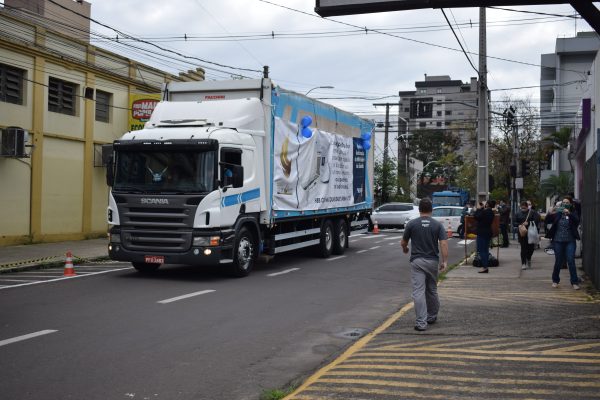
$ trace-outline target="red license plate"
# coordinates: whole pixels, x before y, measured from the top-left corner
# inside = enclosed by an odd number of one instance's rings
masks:
[[[146,263],[157,264],[164,264],[164,256],[146,255],[145,257],[144,255],[144,260]]]

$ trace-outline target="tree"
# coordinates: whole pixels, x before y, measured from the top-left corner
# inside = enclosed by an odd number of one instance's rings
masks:
[[[396,184],[397,180],[396,175],[396,165],[393,161],[388,159],[387,162],[376,160],[374,166],[374,176],[375,198],[376,203],[381,204],[388,202],[393,199],[393,195],[396,191]]]
[[[563,171],[556,175],[552,175],[546,179],[541,182],[541,186],[542,192],[546,197],[553,197],[566,194],[572,192],[574,184],[573,179],[573,175],[568,172]]]
[[[544,149],[547,151],[553,151],[557,150],[559,151],[568,149],[572,135],[572,127],[562,127],[562,128],[548,135],[543,141],[544,145]],[[571,173],[574,173],[574,169],[571,158],[568,158],[569,161]]]

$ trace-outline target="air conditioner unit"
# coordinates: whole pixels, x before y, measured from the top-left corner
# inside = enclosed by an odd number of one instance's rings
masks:
[[[25,152],[26,143],[28,142],[29,138],[28,131],[22,128],[16,127],[9,127],[2,129],[0,147],[0,156],[19,158],[25,158],[30,157]]]

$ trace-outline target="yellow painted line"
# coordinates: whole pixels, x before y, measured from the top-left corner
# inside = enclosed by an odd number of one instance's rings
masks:
[[[400,391],[396,391],[380,389],[358,388],[328,387],[324,388],[313,387],[306,390],[311,391],[317,391],[321,390],[327,392],[347,393],[369,395],[384,395],[391,396],[395,399],[401,398],[404,399],[421,399],[444,400],[449,399],[447,394],[440,395],[432,394],[425,394],[413,391],[408,391],[404,390]],[[294,397],[294,400],[308,400],[315,399],[314,397]],[[326,399],[332,399],[335,397],[329,397]]]
[[[519,379],[497,378],[490,378],[487,376],[471,377],[451,376],[442,376],[422,374],[395,373],[391,372],[355,371],[331,371],[325,375],[328,377],[337,376],[353,376],[357,377],[362,376],[382,378],[391,378],[410,379],[425,381],[433,380],[437,382],[481,383],[489,384],[508,385],[514,386],[523,385],[536,385],[559,386],[578,388],[600,388],[600,382],[583,382],[548,380]],[[594,379],[600,379],[599,373]],[[570,377],[567,374],[566,378]]]
[[[552,354],[563,353],[576,354],[571,352],[574,352],[572,351],[590,349],[596,347],[600,347],[600,342],[596,342],[594,343],[590,343],[571,346],[564,347],[556,349],[551,349],[543,351],[541,352],[544,354]]]
[[[403,342],[398,339],[391,340],[383,342],[378,342],[377,346],[373,345],[369,348],[374,348],[387,349],[391,347],[399,346],[404,347],[409,347],[421,345],[437,345],[437,343],[443,344],[449,342],[455,338],[446,338],[442,339],[436,338],[434,339],[425,339],[407,342]]]
[[[430,360],[408,359],[402,358],[397,361],[395,359],[385,358],[364,358],[360,355],[353,355],[351,359],[347,360],[345,365],[354,365],[348,363],[361,362],[376,362],[380,363],[401,362],[404,364],[412,363],[413,364],[424,364],[429,365],[437,363],[435,362],[445,365],[455,365],[466,366],[473,365],[473,363],[469,362],[449,360]]]
[[[488,339],[473,340],[469,341],[469,340],[460,341],[452,338],[453,339],[449,339],[439,340],[435,340],[428,342],[414,342],[405,344],[401,343],[386,346],[379,348],[374,347],[370,349],[377,350],[400,350],[411,347],[420,349],[425,348],[437,348],[442,349],[449,348],[449,346],[462,346],[475,343],[490,343],[500,341],[504,341],[508,339],[504,338]],[[431,346],[426,346],[436,342],[439,342],[439,344],[434,344]]]
[[[390,353],[384,355],[388,356],[392,356],[400,358],[404,357],[427,358],[452,358],[476,360],[495,360],[518,361],[541,362],[545,363],[550,362],[559,362],[579,364],[600,364],[600,360],[596,359],[568,358],[546,357],[517,357],[497,355],[477,355],[455,354],[436,354],[424,353],[418,352],[420,353]],[[381,356],[381,354],[369,352],[361,353],[361,354],[367,356]]]
[[[564,352],[557,349],[552,351],[552,353],[531,351],[511,350],[510,349],[504,350],[491,350],[475,348],[443,348],[436,346],[415,346],[417,347],[406,349],[408,348],[401,348],[398,350],[414,350],[434,352],[455,353],[483,354],[498,355],[507,355],[542,356],[545,354],[570,356],[591,357],[591,358],[600,357],[600,353],[581,353],[572,351],[570,352]],[[389,351],[394,349],[381,349],[371,348],[367,350],[371,352]]]
[[[524,394],[547,395],[554,395],[559,394],[556,389],[550,390],[545,389],[525,388],[521,389],[511,388],[501,388],[477,387],[453,385],[430,384],[426,388],[430,390],[446,391],[455,394],[461,392],[483,394]],[[350,385],[368,385],[403,388],[414,388],[423,389],[423,382],[397,382],[373,379],[335,379],[323,378],[318,381],[321,383],[328,383]],[[568,395],[573,395],[570,391]]]
[[[368,370],[396,370],[438,372],[444,372],[465,374],[478,375],[481,373],[479,364],[468,363],[462,363],[472,367],[472,370],[459,370],[452,368],[439,367],[428,364],[426,366],[408,365],[393,365],[371,364],[351,364],[345,363],[334,368],[332,371],[341,370],[359,370],[363,369]],[[600,379],[600,373],[578,373],[570,370],[567,376],[564,372],[533,372],[529,369],[516,372],[504,371],[494,371],[493,376],[505,376],[523,378],[539,377],[546,378],[588,379]]]
[[[504,343],[499,343],[492,345],[475,346],[475,348],[480,349],[490,349],[507,346],[518,346],[525,345],[533,343],[539,343],[539,339],[530,339],[526,340],[516,341],[509,342],[511,341],[508,341]]]
[[[340,364],[346,360],[363,347],[379,334],[391,326],[395,322],[410,310],[413,308],[413,302],[409,302],[398,311],[390,317],[381,325],[372,332],[364,336],[346,350],[342,355],[332,362],[319,370],[311,376],[298,388],[292,393],[284,398],[284,400],[291,399],[296,395],[300,393],[308,387],[316,382],[331,369]]]

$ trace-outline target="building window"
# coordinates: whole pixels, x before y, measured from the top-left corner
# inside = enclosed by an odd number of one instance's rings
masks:
[[[450,126],[452,123],[452,121],[445,121],[445,125],[448,126]]]
[[[112,98],[112,94],[110,93],[97,90],[96,93],[95,120],[100,122],[104,122],[108,123],[110,119],[110,112],[109,114]]]
[[[437,116],[442,116],[442,111],[437,111]]]
[[[419,125],[419,127],[423,128],[426,127],[426,122],[420,122]]]
[[[441,127],[442,126],[442,122],[441,121],[437,121],[436,124],[437,127]]]
[[[450,110],[446,110],[445,113],[446,116],[452,115],[452,111]]]
[[[20,69],[15,68],[8,65],[0,64],[0,101],[10,103],[22,105],[23,103],[23,92],[25,71]]]
[[[442,89],[441,88],[437,88],[436,91],[437,94],[441,94],[442,93]]]
[[[420,89],[419,92],[421,94],[426,94],[427,92],[427,90],[425,89]]]
[[[409,107],[405,107],[404,110],[404,112],[410,112],[410,108]]]
[[[49,80],[48,95],[48,110],[54,112],[75,116],[76,114],[76,94],[77,86],[76,84],[51,77]]]

